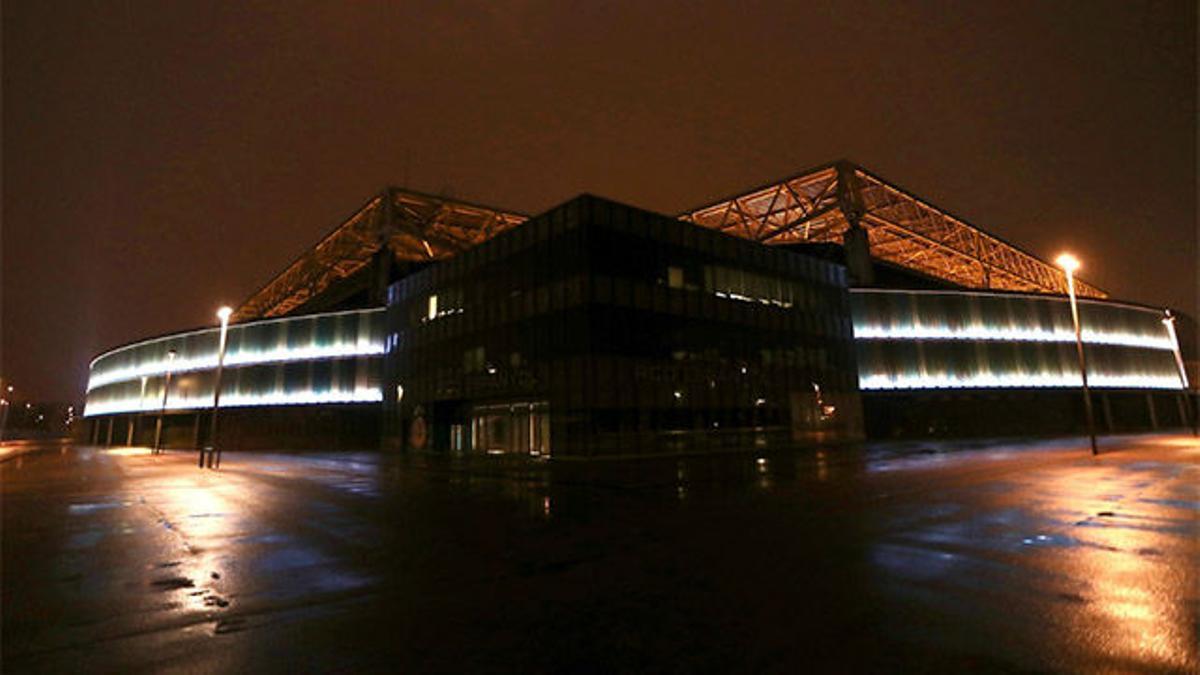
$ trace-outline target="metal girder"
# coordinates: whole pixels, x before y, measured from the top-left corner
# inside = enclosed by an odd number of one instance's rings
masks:
[[[867,231],[873,257],[968,288],[1065,294],[1065,277],[1056,267],[956,218],[850,162],[834,162],[679,215],[681,220],[770,245],[810,242],[841,242],[853,216]],[[286,315],[319,295],[336,282],[359,273],[385,245],[397,260],[420,261],[445,259],[526,221],[527,216],[391,187],[375,197],[241,305],[232,317],[234,321]],[[1108,295],[1094,286],[1077,280],[1077,291],[1080,296],[1102,298]]]
[[[803,242],[840,242],[850,223],[845,204],[863,209],[858,223],[867,230],[873,257],[969,288],[1066,294],[1065,276],[1059,268],[958,219],[848,161],[820,166],[797,176],[681,214],[679,219],[767,244],[783,244]],[[1108,295],[1099,288],[1077,280],[1076,286],[1079,296],[1103,298]]]
[[[525,221],[526,216],[429,195],[393,188],[389,188],[369,201],[348,219],[244,302],[233,314],[233,322],[285,315],[308,302],[338,281],[353,276],[371,263],[376,253],[384,246],[388,247],[397,260],[422,261],[446,258],[488,239]]]

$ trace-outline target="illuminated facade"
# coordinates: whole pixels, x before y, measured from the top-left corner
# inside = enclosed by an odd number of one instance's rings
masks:
[[[1081,384],[1063,275],[1058,269],[847,162],[838,162],[669,218],[585,195],[535,217],[392,188],[381,192],[239,307],[230,326],[221,388],[222,443],[240,448],[273,443],[309,447],[352,445],[581,457],[749,448],[872,436],[1070,432],[1078,429]],[[216,379],[218,330],[214,327],[146,340],[104,353],[92,361],[85,410],[95,442],[133,442],[146,433],[145,418],[166,412],[169,442],[182,446],[202,444]],[[1089,372],[1103,422],[1116,431],[1184,423],[1186,382],[1178,343],[1161,310],[1107,300],[1104,291],[1076,280]]]
[[[1069,433],[1080,430],[1082,421],[1081,377],[1069,304],[1065,297],[1013,293],[880,289],[859,289],[851,293],[859,378],[868,432],[873,437],[905,436]],[[1183,425],[1187,423],[1186,399],[1180,395],[1188,383],[1177,362],[1178,346],[1159,309],[1102,300],[1085,300],[1080,303],[1082,338],[1087,353],[1088,378],[1103,431],[1128,431]]]
[[[920,389],[1076,388],[1082,387],[1069,304],[1064,298],[956,291],[925,291],[857,289],[852,293],[860,388],[864,391]],[[1185,385],[1175,359],[1177,344],[1164,324],[1162,311],[1127,304],[1099,301],[1080,302],[1082,339],[1087,348],[1089,385],[1097,389],[1181,390]]]
[[[310,433],[315,432],[304,418],[315,407],[351,408],[351,416],[362,419],[362,406],[368,406],[373,417],[382,398],[380,375],[384,346],[384,309],[367,309],[266,320],[229,327],[220,398],[221,409],[268,411],[275,419],[276,434],[299,425]],[[109,426],[93,425],[93,441],[123,440],[148,429],[148,424],[136,425],[136,419],[165,412],[176,428],[171,434],[181,443],[194,445],[205,440],[201,435],[208,429],[199,421],[213,406],[220,329],[208,328],[160,337],[128,345],[102,354],[91,362],[85,416],[103,418]],[[121,416],[125,426],[115,425],[115,416]]]

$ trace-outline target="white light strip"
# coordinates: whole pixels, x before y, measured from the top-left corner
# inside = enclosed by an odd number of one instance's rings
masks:
[[[750,303],[773,305],[784,308],[792,308],[792,302],[774,299],[757,297],[752,297],[732,292],[713,291],[714,295],[721,298]]]
[[[958,327],[936,326],[888,326],[855,324],[854,329],[855,339],[872,340],[940,340],[1030,342],[1053,343],[1075,343],[1075,336],[1072,330],[1050,330],[1027,328],[1007,328],[983,326],[978,324]],[[1172,350],[1174,346],[1168,336],[1156,336],[1110,331],[1099,331],[1083,330],[1082,335],[1083,342],[1092,344],[1137,347],[1153,349]]]
[[[276,392],[261,394],[222,393],[220,407],[263,407],[297,405],[381,402],[383,392],[378,388],[358,388],[353,390],[334,390],[324,391],[304,390],[293,392]],[[84,417],[112,414],[136,412],[157,412],[161,407],[161,399],[132,397],[123,399],[86,404]],[[166,409],[177,410],[210,409],[213,405],[213,396],[199,397],[175,397],[169,400]]]
[[[226,354],[225,366],[232,367],[287,362],[379,355],[384,354],[384,346],[382,342],[360,341],[317,346],[285,347],[263,350],[241,350]],[[128,368],[122,368],[91,375],[86,391],[113,383],[136,380],[140,378],[162,375],[169,369],[175,374],[203,370],[216,369],[218,356],[215,351],[210,354],[189,359],[177,359],[173,362],[163,359]]]
[[[961,375],[948,374],[904,375],[859,375],[860,390],[962,389],[973,388],[985,389],[998,388],[1077,388],[1083,386],[1079,374],[1039,373],[1017,373],[995,374]],[[1089,386],[1095,388],[1182,390],[1178,376],[1141,374],[1125,375],[1089,374]]]

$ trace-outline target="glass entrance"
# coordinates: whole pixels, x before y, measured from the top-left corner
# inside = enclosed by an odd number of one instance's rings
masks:
[[[490,454],[527,454],[533,456],[550,456],[550,427],[547,402],[539,401],[479,406],[474,407],[471,417],[471,446],[475,451]]]

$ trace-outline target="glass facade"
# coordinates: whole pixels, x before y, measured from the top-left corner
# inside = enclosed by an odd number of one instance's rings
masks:
[[[384,310],[368,309],[229,325],[221,389],[221,407],[243,407],[380,401],[380,361],[385,348],[383,336]],[[99,356],[91,363],[85,412],[87,416],[160,410],[167,371],[171,371],[171,388],[165,405],[169,411],[212,407],[219,345],[219,328],[210,328],[152,339],[115,349]]]
[[[859,386],[863,391],[930,389],[1075,388],[1082,386],[1069,301],[1062,297],[958,291],[916,291],[856,289],[850,294],[859,365]],[[1115,302],[1084,300],[1079,303],[1081,332],[1087,357],[1089,385],[1099,389],[1147,389],[1180,390],[1184,388],[1175,359],[1176,346],[1158,310]]]
[[[389,343],[398,347],[388,361],[385,425],[396,444],[493,452],[503,449],[480,427],[533,425],[535,433],[507,434],[506,451],[563,456],[639,454],[784,444],[815,438],[855,437],[861,426],[844,270],[839,266],[746,241],[592,197],[580,197],[457,257],[396,282],[389,291]],[[500,423],[494,411],[505,408],[530,413]]]

